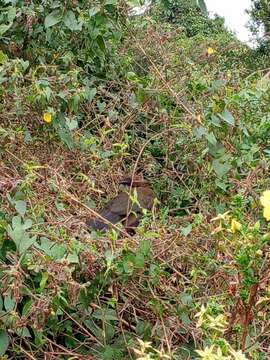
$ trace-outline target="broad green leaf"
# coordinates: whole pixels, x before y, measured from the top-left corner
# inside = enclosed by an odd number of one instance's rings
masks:
[[[16,16],[16,8],[14,7],[10,7],[8,11],[8,20],[11,24],[12,23]]]
[[[213,132],[209,133],[206,135],[206,138],[211,145],[215,146],[217,143],[216,137],[215,136]]]
[[[187,236],[189,235],[192,230],[192,224],[188,224],[186,227],[182,227],[181,231],[182,235]]]
[[[61,21],[61,14],[59,10],[55,10],[46,16],[44,24],[46,29],[55,25]]]
[[[74,263],[78,264],[79,262],[79,258],[77,254],[73,253],[74,254],[68,254],[68,256],[66,258],[69,263]]]
[[[139,253],[137,254],[136,255],[134,261],[134,265],[138,268],[143,268],[145,264],[145,258],[143,254]]]
[[[101,7],[96,6],[91,8],[90,8],[88,12],[88,13],[90,17],[95,16],[98,12],[99,14],[100,8]]]
[[[99,47],[102,52],[105,52],[106,48],[106,46],[103,36],[98,36],[96,39],[96,41]]]
[[[61,259],[63,258],[66,252],[66,246],[63,244],[57,244],[55,245],[51,248],[50,255],[51,256],[56,260]]]
[[[60,128],[58,131],[58,133],[61,139],[67,146],[70,150],[74,147],[74,142],[72,137],[70,131],[67,130],[63,128]]]
[[[51,250],[52,248],[55,244],[47,238],[45,237],[41,237],[40,240],[40,244],[36,243],[35,246],[37,248],[43,251],[45,254],[50,256],[51,254]]]
[[[23,217],[25,215],[26,211],[26,202],[21,200],[17,200],[19,201],[16,201],[15,208],[16,210],[19,214],[20,215]]]
[[[74,130],[78,128],[78,121],[75,119],[70,119],[66,118],[66,124],[70,131]]]
[[[106,321],[118,321],[118,318],[115,310],[111,309],[98,309],[94,311],[92,315],[94,318]]]
[[[84,322],[84,326],[85,324],[87,328],[91,330],[91,331],[96,337],[98,339],[102,341],[104,338],[104,333],[103,329],[102,329],[91,319],[85,319]]]
[[[181,301],[184,305],[188,305],[192,304],[193,301],[192,296],[192,295],[186,292],[182,292],[184,293],[180,294],[180,297]]]
[[[145,255],[147,255],[145,256],[149,255],[150,251],[150,242],[148,240],[144,240],[140,242],[140,252],[141,252]]]
[[[27,219],[24,224],[23,227],[24,230],[30,229],[32,227],[32,223],[33,224],[31,219]]]
[[[36,241],[37,236],[29,237],[29,235],[25,234],[24,238],[21,241],[19,245],[18,250],[20,254],[20,255],[27,251]]]
[[[92,88],[86,87],[85,90],[84,96],[86,100],[88,100],[90,102],[93,100],[97,92],[97,89],[96,88]]]
[[[202,137],[207,135],[207,132],[205,128],[201,126],[201,127],[194,128],[193,131],[194,136],[198,139],[201,139]]]
[[[219,117],[215,115],[212,115],[211,118],[211,122],[214,126],[219,127],[221,127],[221,121]]]
[[[213,159],[212,165],[214,170],[218,176],[219,177],[221,178],[227,174],[231,168],[231,166],[228,162],[222,163],[220,160],[216,159],[214,161]]]
[[[28,300],[23,307],[22,311],[22,315],[25,316],[29,313],[31,309],[33,304],[33,300]]]
[[[69,10],[65,16],[63,20],[66,27],[72,31],[80,31],[82,28],[82,23],[78,22],[75,15],[73,11]]]
[[[203,0],[197,0],[197,3],[201,10],[204,15],[208,15],[207,7],[205,1]]]
[[[0,356],[3,356],[6,352],[8,348],[9,344],[9,337],[7,332],[3,330],[0,330]]]
[[[0,37],[7,32],[12,25],[12,23],[8,24],[9,25],[4,24],[0,25]]]
[[[6,311],[8,312],[14,310],[15,306],[16,306],[16,302],[14,298],[9,294],[7,294],[4,298],[4,306]]]
[[[218,179],[216,179],[215,183],[217,187],[218,187],[224,191],[226,191],[226,190],[228,186],[229,185],[225,183],[225,182]]]
[[[46,285],[47,281],[49,277],[49,276],[48,272],[43,272],[42,274],[42,278],[39,285],[40,289],[38,290],[43,291]]]
[[[27,327],[22,327],[24,328],[19,328],[16,332],[18,336],[23,337],[29,337],[27,338],[31,337],[31,335]]]
[[[12,224],[13,228],[14,228],[18,227],[22,225],[22,218],[19,216],[14,216],[12,219]]]
[[[1,49],[0,52],[0,65],[5,64],[7,62],[8,58],[8,57]]]
[[[232,114],[226,109],[225,109],[222,114],[219,114],[219,117],[223,120],[228,124],[231,126],[235,125],[235,120]]]
[[[180,315],[181,320],[184,325],[185,326],[186,326],[190,325],[191,321],[187,312],[182,312]]]

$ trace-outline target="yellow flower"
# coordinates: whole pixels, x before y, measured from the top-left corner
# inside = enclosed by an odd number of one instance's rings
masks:
[[[263,214],[263,215],[268,222],[270,219],[270,190],[265,190],[260,198],[261,205],[264,207]]]
[[[43,120],[47,123],[51,123],[52,121],[52,115],[50,113],[46,112],[43,114]]]
[[[265,207],[270,206],[270,190],[266,190],[266,192],[265,190],[260,198],[260,201],[262,205],[263,206]]]
[[[270,221],[270,206],[266,207],[264,207],[263,214],[264,218],[268,221]]]
[[[210,55],[214,54],[216,51],[216,50],[211,47],[210,46],[207,50],[207,54]]]
[[[236,232],[241,230],[242,228],[242,224],[236,220],[234,219],[232,219],[231,222],[231,229],[230,229],[232,233],[236,233]]]

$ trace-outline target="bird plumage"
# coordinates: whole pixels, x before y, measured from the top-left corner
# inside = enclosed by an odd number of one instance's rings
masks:
[[[127,191],[125,192],[121,192],[113,199],[109,202],[103,210],[99,213],[102,217],[108,221],[113,224],[123,221],[126,228],[132,228],[138,226],[140,219],[142,215],[142,209],[150,210],[153,206],[155,195],[154,197],[154,193],[150,187],[149,183],[136,176],[133,179],[133,183],[131,178],[127,178],[123,179],[120,183],[128,186]],[[106,229],[110,226],[104,222],[100,219],[91,219],[87,221],[87,225],[93,229],[98,230]],[[129,195],[130,186],[132,183],[131,193],[131,197]],[[131,198],[132,197],[136,199],[135,203]]]

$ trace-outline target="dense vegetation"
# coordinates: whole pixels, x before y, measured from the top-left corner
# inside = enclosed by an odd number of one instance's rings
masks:
[[[269,169],[270,103],[269,56],[259,50],[253,50],[241,43],[225,29],[222,18],[209,19],[203,3],[177,0],[156,1],[150,13],[142,17],[128,18],[128,7],[124,1],[110,0],[67,1],[0,0],[0,268],[0,359],[173,359],[236,360],[269,358],[270,290],[269,278],[270,194],[264,190],[270,189]],[[153,211],[146,214],[135,235],[131,236],[120,226],[105,233],[87,231],[85,220],[117,193],[119,181],[123,175],[142,173],[154,188],[157,198]]]
[[[252,7],[249,13],[251,17],[250,28],[253,33],[256,37],[259,45],[259,49],[261,53],[269,54],[270,48],[270,2],[267,0],[252,0]]]

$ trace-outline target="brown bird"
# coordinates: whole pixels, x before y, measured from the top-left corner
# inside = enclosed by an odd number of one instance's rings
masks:
[[[107,205],[99,214],[111,223],[115,224],[122,221],[124,225],[127,230],[131,230],[138,225],[142,216],[142,209],[150,210],[153,206],[155,196],[148,182],[138,176],[134,176],[133,180],[129,177],[124,179],[119,183],[127,186],[127,190],[119,193],[115,198],[110,201]],[[96,230],[100,230],[109,228],[109,225],[99,219],[91,219],[86,222],[88,226]],[[131,197],[134,197],[135,194],[134,189],[136,189],[137,195],[137,201],[132,201]],[[132,187],[131,196],[129,198],[129,192],[131,183],[132,181]]]

